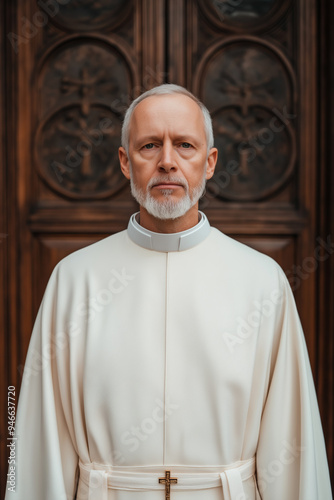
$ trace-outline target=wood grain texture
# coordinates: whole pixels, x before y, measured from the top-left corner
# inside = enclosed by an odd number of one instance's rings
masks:
[[[0,57],[0,159],[2,167],[0,170],[0,333],[0,347],[1,357],[0,378],[2,382],[0,389],[0,477],[1,489],[0,494],[3,494],[6,475],[7,463],[7,421],[6,417],[7,413],[7,398],[8,376],[9,362],[7,352],[8,344],[9,340],[7,327],[9,322],[8,313],[8,297],[7,292],[8,274],[7,270],[8,256],[8,237],[7,188],[6,137],[6,130],[5,126],[6,118],[6,108],[5,104],[6,100],[5,62],[3,55],[5,51],[5,9],[3,3],[0,6],[0,53],[3,57]]]
[[[332,28],[334,21],[334,4],[329,0],[322,3],[319,15],[319,31],[321,35],[319,41],[319,65],[320,75],[318,101],[319,109],[319,148],[318,153],[319,171],[317,183],[318,187],[318,221],[319,233],[324,240],[334,242],[334,173],[333,169],[334,159],[333,147],[334,141],[334,36]],[[318,334],[317,379],[317,385],[319,404],[322,411],[322,421],[326,439],[327,451],[331,470],[332,488],[334,484],[334,339],[334,258],[332,253],[323,263],[319,271],[317,286],[318,293],[317,304],[318,313],[317,320]]]

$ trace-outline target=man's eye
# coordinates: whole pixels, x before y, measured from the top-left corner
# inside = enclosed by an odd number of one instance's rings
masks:
[[[155,146],[154,145],[153,143],[148,143],[150,144],[147,144],[143,147],[146,149],[151,149]]]
[[[191,144],[186,142],[184,142],[181,144],[182,148],[188,149],[191,148]]]

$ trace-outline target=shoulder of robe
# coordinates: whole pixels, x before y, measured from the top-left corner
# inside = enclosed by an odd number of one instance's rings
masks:
[[[81,290],[81,293],[84,294],[88,284],[94,282],[96,278],[101,279],[101,277],[109,276],[108,272],[114,268],[118,268],[122,269],[123,255],[123,250],[128,240],[127,231],[125,230],[105,238],[88,246],[73,252],[58,262],[54,268],[49,279],[42,302],[55,300],[55,294],[61,294],[64,299],[69,300],[75,291]]]
[[[278,287],[282,285],[282,281],[286,279],[283,271],[279,264],[274,259],[263,253],[255,249],[228,236],[215,228],[212,228],[211,236],[217,250],[223,258],[227,260],[231,271],[242,276],[245,283],[248,280],[254,284],[270,284],[277,283]]]
[[[114,256],[118,255],[124,244],[126,237],[127,231],[125,230],[114,234],[78,250],[73,252],[58,262],[57,266],[55,268],[61,273],[81,273],[87,270],[93,269],[101,264],[105,264],[105,262],[112,262]]]

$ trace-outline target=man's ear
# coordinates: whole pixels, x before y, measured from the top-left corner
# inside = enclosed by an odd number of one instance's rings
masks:
[[[218,157],[218,152],[217,148],[211,148],[208,155],[206,169],[206,179],[211,179],[214,174],[215,169]]]
[[[124,175],[127,179],[130,179],[130,164],[128,156],[125,149],[122,147],[120,147],[118,151],[119,153],[119,158],[121,170]]]

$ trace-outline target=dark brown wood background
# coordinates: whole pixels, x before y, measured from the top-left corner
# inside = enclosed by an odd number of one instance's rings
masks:
[[[333,157],[334,129],[331,117],[334,113],[332,89],[334,81],[333,38],[334,9],[331,1],[301,0],[90,0],[6,0],[0,4],[0,59],[1,223],[0,232],[1,340],[1,484],[4,491],[7,468],[7,387],[12,384],[19,390],[24,361],[34,319],[51,270],[60,259],[71,252],[126,227],[130,215],[136,208],[127,183],[120,173],[117,156],[122,118],[128,103],[143,91],[163,82],[180,83],[198,94],[212,112],[219,159],[216,173],[201,204],[213,226],[275,258],[287,273],[295,294],[307,342],[318,395],[330,463],[333,472],[333,412],[334,248]]]

